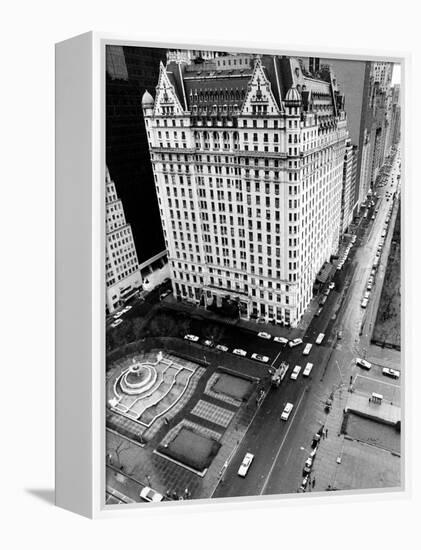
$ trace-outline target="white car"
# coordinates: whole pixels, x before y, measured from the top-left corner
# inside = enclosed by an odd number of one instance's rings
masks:
[[[247,355],[247,352],[244,350],[237,348],[232,351],[233,354],[238,355],[244,357]]]
[[[312,345],[311,343],[307,343],[303,351],[303,355],[309,355],[310,351],[311,351]]]
[[[172,290],[169,289],[160,294],[160,300],[164,299],[167,296],[172,293]]]
[[[302,376],[306,376],[305,377],[309,376],[313,367],[313,364],[309,362],[310,363],[307,363],[304,369],[303,374]]]
[[[291,403],[287,403],[285,406],[283,411],[281,415],[281,420],[287,421],[293,408],[293,404]]]
[[[220,351],[226,352],[228,351],[228,347],[224,345],[218,344],[217,346],[216,344],[216,349]]]
[[[295,338],[297,339],[290,340],[288,343],[289,347],[291,347],[291,348],[299,345],[303,343],[303,340],[300,338]]]
[[[274,341],[278,343],[284,344],[285,346],[289,342],[287,338],[278,336],[276,337],[274,337]]]
[[[368,300],[370,295],[370,291],[367,290],[364,294],[364,298]]]
[[[297,365],[296,365],[293,370],[290,376],[290,377],[292,380],[296,380],[301,370],[301,366]]]
[[[329,289],[333,290],[335,287],[335,283],[333,282],[332,281],[329,285]]]
[[[320,345],[322,342],[325,336],[325,334],[324,333],[320,333],[317,338],[315,342],[316,342],[316,344]]]
[[[112,323],[111,326],[111,327],[115,328],[123,322],[123,320],[122,319],[118,319]]]
[[[370,370],[372,366],[371,363],[365,360],[360,358],[356,358],[356,365],[357,365],[367,370]]]
[[[206,339],[208,340],[204,340],[203,342],[203,346],[204,345],[208,347],[212,347],[213,345],[213,344],[212,340]]]
[[[190,334],[186,334],[183,338],[189,341],[196,342],[199,340],[199,337],[195,335]]]
[[[113,318],[115,319],[119,319],[124,313],[123,309],[122,311],[121,309],[118,313],[114,314]]]
[[[271,339],[271,335],[265,332],[259,332],[258,335],[258,337],[269,340]]]
[[[365,309],[367,307],[368,303],[368,299],[366,298],[364,298],[361,302],[361,308]]]
[[[396,379],[400,377],[400,371],[390,368],[386,368],[386,367],[382,369],[382,374]]]
[[[367,291],[371,291],[372,289],[372,283],[369,282],[367,285]]]
[[[125,307],[124,308],[122,311],[124,313],[125,313],[132,309],[132,306],[129,305]]]
[[[254,458],[254,455],[250,453],[246,453],[246,455],[245,455],[238,471],[238,475],[244,478],[247,474],[252,462]]]
[[[141,491],[139,497],[143,500],[149,502],[159,502],[163,500],[163,495],[161,494],[149,487],[144,487]]]
[[[269,362],[269,357],[257,354],[258,353],[253,353],[251,356],[251,358],[261,362],[265,363]]]

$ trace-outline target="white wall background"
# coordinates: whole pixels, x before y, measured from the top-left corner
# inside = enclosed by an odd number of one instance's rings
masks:
[[[415,4],[408,0],[399,2],[356,0],[350,2],[302,0],[298,2],[212,0],[208,2],[163,0],[153,2],[121,0],[16,1],[3,4],[1,22],[1,165],[1,294],[1,326],[2,422],[0,455],[2,463],[1,488],[2,523],[1,538],[5,548],[81,549],[86,548],[252,548],[270,545],[274,548],[370,548],[414,548],[419,537],[416,505],[420,506],[419,437],[420,399],[411,398],[414,405],[411,427],[413,443],[414,487],[412,498],[352,504],[326,499],[322,505],[247,507],[223,513],[216,507],[214,511],[148,513],[146,518],[90,522],[52,506],[54,461],[53,433],[54,347],[54,210],[54,43],[91,29],[146,39],[202,42],[209,40],[234,40],[241,44],[274,43],[281,47],[336,48],[414,52],[413,67],[419,71],[419,32]],[[420,180],[413,171],[407,207],[406,245],[415,244],[407,270],[413,281],[409,328],[415,342],[419,325],[416,315],[419,293],[416,286],[419,263],[419,225],[415,226]],[[410,133],[413,140],[419,120],[418,96],[420,77],[415,73],[413,80],[413,96]],[[415,354],[410,386],[420,388],[419,362]],[[12,391],[12,378],[23,386],[19,393]],[[416,159],[418,141],[411,144]]]

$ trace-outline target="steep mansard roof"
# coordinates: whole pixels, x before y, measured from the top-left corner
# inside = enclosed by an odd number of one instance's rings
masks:
[[[181,104],[185,110],[191,111],[193,106],[201,107],[224,106],[241,108],[246,97],[249,84],[253,74],[254,67],[250,67],[222,69],[211,61],[196,65],[189,65],[173,62],[167,64],[166,72]],[[302,72],[298,60],[294,58],[264,55],[259,58],[264,74],[270,83],[272,93],[279,109],[282,110],[282,101],[293,96],[295,100],[300,101],[305,90],[305,98],[332,95],[329,82],[306,76]]]

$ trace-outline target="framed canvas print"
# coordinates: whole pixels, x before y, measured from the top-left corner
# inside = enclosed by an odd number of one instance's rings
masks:
[[[406,490],[405,388],[408,380],[404,359],[401,222],[405,191],[404,121],[406,57],[379,54],[280,50],[275,46],[154,44],[89,33],[56,45],[57,370],[56,387],[56,504],[91,517],[127,510],[236,503],[315,498],[370,498],[380,492],[392,497]]]

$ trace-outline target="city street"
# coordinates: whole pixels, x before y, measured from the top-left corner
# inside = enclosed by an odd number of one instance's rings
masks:
[[[225,497],[237,495],[274,494],[296,492],[301,482],[304,463],[310,452],[311,441],[314,434],[326,422],[325,401],[331,395],[345,403],[347,391],[352,380],[356,387],[363,381],[365,390],[371,386],[373,391],[381,392],[385,398],[398,404],[400,400],[399,382],[383,377],[380,366],[374,365],[368,373],[355,365],[355,357],[365,357],[370,337],[369,325],[374,323],[381,291],[381,284],[387,260],[387,256],[397,208],[395,207],[390,221],[376,281],[370,296],[369,307],[365,311],[360,306],[375,257],[377,247],[391,203],[383,198],[386,190],[395,191],[396,179],[395,185],[382,188],[379,193],[379,211],[375,219],[369,223],[362,245],[357,249],[348,272],[352,277],[342,308],[336,314],[334,322],[330,324],[331,331],[323,343],[331,344],[325,347],[314,344],[309,356],[302,356],[303,346],[291,350],[287,347],[275,363],[282,359],[290,363],[290,368],[280,388],[271,390],[231,463],[223,474],[222,482],[214,493],[214,497]],[[313,319],[303,340],[313,343],[318,333],[326,331],[339,298],[339,292],[331,292],[320,316]],[[309,379],[302,378],[302,371],[295,382],[288,376],[295,365],[304,366],[309,361],[315,364]],[[245,480],[237,475],[238,469],[246,452],[250,452],[256,456]],[[288,421],[281,421],[280,416],[286,402],[294,403],[294,408]],[[335,335],[339,327],[342,332],[341,340],[336,341]]]

